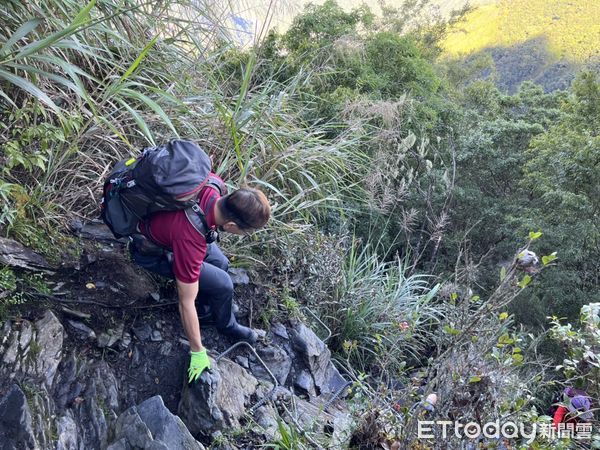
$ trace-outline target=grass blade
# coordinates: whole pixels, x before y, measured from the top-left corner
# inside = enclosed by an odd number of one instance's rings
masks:
[[[96,0],[91,0],[78,14],[74,19],[72,23],[71,22],[71,26],[78,26],[86,22],[90,19],[90,15],[91,9],[95,6],[96,2]]]
[[[136,99],[144,104],[154,111],[173,132],[175,136],[179,137],[178,133],[170,119],[165,112],[162,107],[153,100],[147,96],[137,91],[130,89],[126,88],[119,91],[125,96]]]
[[[150,50],[154,45],[158,38],[158,34],[148,43],[140,53],[136,59],[128,69],[123,75],[119,81],[119,84],[121,84],[134,72]]]
[[[23,78],[1,69],[0,70],[0,78],[1,78],[11,83],[32,95],[42,102],[48,106],[54,111],[60,115],[60,110],[56,104],[51,100],[49,96],[45,93],[38,87],[29,81]]]
[[[69,26],[62,30],[52,34],[44,39],[34,42],[23,47],[19,53],[14,58],[14,60],[21,59],[49,47],[53,44],[67,36],[76,32],[78,28],[89,20],[89,13],[91,9],[95,4],[95,0],[92,0],[87,6],[82,9],[70,26]]]
[[[137,111],[121,98],[117,98],[116,101],[122,105],[130,114],[140,129],[143,134],[152,145],[156,145],[151,132],[146,121],[142,117],[138,111]]]
[[[77,86],[70,80],[61,76],[47,72],[32,66],[17,64],[7,64],[6,66],[21,70],[26,73],[34,73],[42,77],[53,81],[70,89],[74,92],[78,94],[79,96],[83,96],[81,89]]]
[[[0,52],[1,56],[9,53],[14,44],[16,44],[19,40],[23,38],[37,27],[43,20],[39,18],[35,18],[26,22],[19,27],[15,32],[5,43]]]

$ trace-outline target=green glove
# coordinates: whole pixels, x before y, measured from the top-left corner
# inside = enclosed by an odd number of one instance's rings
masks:
[[[208,357],[206,349],[199,352],[190,352],[191,358],[188,373],[189,380],[188,381],[190,384],[199,378],[202,373],[205,369],[210,369],[210,361]]]

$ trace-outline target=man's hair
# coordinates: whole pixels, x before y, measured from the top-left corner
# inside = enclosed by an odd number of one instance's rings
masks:
[[[264,193],[257,189],[248,187],[243,187],[224,197],[221,203],[221,212],[225,220],[234,222],[242,229],[257,229],[262,227],[268,222],[270,215],[270,207],[269,202]]]

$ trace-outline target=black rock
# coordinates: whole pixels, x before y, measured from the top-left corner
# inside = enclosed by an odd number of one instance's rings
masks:
[[[284,339],[289,339],[289,335],[285,327],[282,323],[278,322],[276,322],[271,326],[271,330],[273,334],[280,337]]]
[[[142,359],[142,355],[140,349],[138,345],[135,345],[133,349],[131,361],[131,365],[134,367],[138,367],[139,366]]]
[[[313,378],[311,374],[306,370],[302,370],[296,377],[294,381],[294,386],[300,389],[305,393],[311,396],[315,396],[315,387]]]
[[[172,344],[170,342],[166,341],[167,342],[164,342],[160,345],[159,352],[162,356],[169,356],[171,352],[172,348]]]
[[[70,224],[72,230],[81,237],[87,239],[112,242],[110,241],[118,241],[107,226],[101,220],[94,220],[84,223],[79,220],[73,220]],[[126,242],[126,238],[122,238],[119,242]]]
[[[152,334],[152,330],[150,326],[146,323],[143,324],[135,327],[134,326],[133,331],[134,335],[141,341],[144,341],[149,340]]]
[[[68,358],[63,359],[60,364],[55,384],[55,388],[54,397],[56,406],[58,411],[62,411],[74,401],[81,393],[84,387],[77,379],[77,363],[73,354],[70,354]]]
[[[31,413],[29,409],[25,395],[17,385],[13,383],[0,401],[0,448],[5,449],[37,448],[32,423]]]
[[[277,346],[274,345],[258,349],[257,353],[280,384],[284,384],[290,371],[292,364],[292,360],[285,350]],[[257,360],[255,361],[251,361],[250,368],[253,375],[258,378],[268,381],[272,381],[272,379],[261,363]]]
[[[247,357],[242,356],[238,356],[235,358],[235,362],[236,362],[241,366],[247,369],[249,368],[249,361]]]
[[[233,283],[236,284],[241,285],[245,285],[249,284],[249,277],[246,270],[241,268],[229,268],[228,271]]]
[[[161,333],[157,330],[155,330],[151,332],[151,341],[155,342],[159,342],[163,340]]]
[[[126,332],[124,332],[120,341],[119,346],[122,350],[124,350],[129,347],[129,346],[131,343],[131,337],[130,333]]]
[[[246,408],[252,395],[256,392],[258,381],[243,368],[235,363],[224,358],[217,363],[211,360],[211,370],[203,372],[198,381],[190,386],[185,382],[178,410],[178,414],[194,436],[200,434],[207,435],[225,429],[240,429],[240,421],[246,412]]]
[[[11,239],[0,237],[0,264],[31,270],[37,270],[47,272],[51,268],[48,262],[39,254],[25,247],[21,244]]]
[[[79,336],[85,339],[96,339],[96,334],[92,329],[81,322],[76,321],[68,320],[69,325],[76,331]]]

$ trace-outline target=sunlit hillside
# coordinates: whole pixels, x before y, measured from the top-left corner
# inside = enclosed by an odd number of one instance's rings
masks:
[[[539,39],[546,42],[550,54],[558,59],[566,58],[572,61],[582,62],[600,53],[600,1],[594,0],[500,0],[495,3],[480,6],[466,17],[466,21],[446,40],[445,45],[448,52],[454,55],[472,53],[489,47],[507,47],[521,44],[532,39]]]
[[[234,11],[236,18],[233,25],[246,36],[246,39],[251,40],[256,36],[260,36],[264,26],[276,28],[281,31],[285,31],[291,23],[294,17],[298,14],[310,3],[317,5],[323,4],[325,0],[276,0],[272,2],[261,0],[246,0],[232,5],[223,6],[223,11]],[[455,10],[459,10],[468,3],[473,6],[487,5],[496,1],[494,0],[432,0],[428,7],[428,11],[446,16]],[[366,4],[376,15],[381,15],[381,0],[337,0],[337,2],[344,10],[348,11]],[[388,7],[400,8],[407,0],[385,0],[384,2]]]

